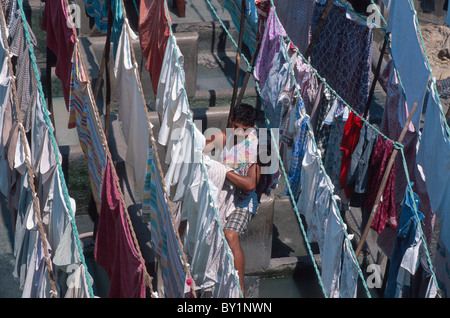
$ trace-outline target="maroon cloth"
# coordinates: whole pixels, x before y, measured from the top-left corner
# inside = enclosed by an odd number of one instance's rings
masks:
[[[362,129],[363,123],[360,117],[356,116],[352,111],[350,114],[344,127],[344,132],[342,137],[341,146],[342,156],[341,165],[340,182],[341,186],[344,190],[348,199],[351,195],[351,188],[347,184],[347,176],[349,169],[351,161],[352,154],[358,143],[361,129]]]
[[[135,247],[130,232],[121,199],[109,161],[108,161],[105,168],[101,197],[101,210],[99,216],[98,228],[94,253],[96,261],[104,268],[110,280],[110,287],[108,297],[115,298],[145,298],[145,289],[143,265]]]
[[[146,67],[151,76],[153,91],[156,94],[166,46],[170,35],[169,24],[165,9],[164,2],[166,1],[152,0],[141,0],[139,12],[139,23],[138,28],[141,48],[144,56],[147,60]]]
[[[67,25],[67,21],[69,21],[65,0],[46,0],[42,20],[41,29],[47,32],[47,46],[57,57],[55,72],[56,76],[61,80],[65,100],[67,109],[69,104],[70,82],[72,66],[71,62],[74,48],[74,40],[75,42],[74,30]]]
[[[376,144],[375,144],[369,168],[368,191],[368,196],[366,200],[366,206],[369,210],[371,212],[384,175],[393,150],[393,145],[391,141],[385,139],[380,135]],[[395,163],[394,163],[391,170],[382,196],[382,200],[380,200],[375,216],[371,225],[372,229],[380,233],[383,231],[386,225],[397,228],[397,221],[395,205],[395,178],[396,174]]]

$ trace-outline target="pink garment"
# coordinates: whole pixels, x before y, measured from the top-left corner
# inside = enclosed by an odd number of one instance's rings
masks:
[[[128,226],[122,203],[112,170],[110,160],[106,165],[103,182],[101,197],[101,205],[95,249],[95,259],[105,270],[110,280],[110,287],[108,297],[113,298],[146,298],[144,278],[143,262],[137,252]]]
[[[73,54],[75,37],[74,36],[75,30],[68,26],[69,17],[65,0],[46,0],[45,7],[42,19],[41,29],[47,32],[47,45],[53,52],[57,58],[55,70],[55,74],[62,81],[63,92],[67,109],[69,104],[69,98],[70,82],[72,66],[71,60]]]
[[[407,163],[410,180],[414,183],[413,187],[413,191],[419,196],[420,200],[418,209],[424,216],[422,228],[426,240],[430,242],[434,225],[435,216],[431,209],[430,203],[424,180],[421,177],[416,164],[416,147],[418,140],[418,133],[414,130],[414,126],[410,125],[403,140],[405,158]],[[393,60],[389,60],[383,72],[380,77],[386,85],[386,99],[382,121],[380,127],[381,132],[393,140],[398,140],[403,128],[399,120],[399,109],[404,109],[406,106],[404,96],[399,86],[399,82],[395,72]],[[408,184],[403,166],[403,161],[400,152],[396,156],[395,164],[396,168],[395,187],[394,193],[395,201],[395,210],[398,217],[402,208],[401,203],[404,197],[405,190]],[[397,233],[396,227],[386,227],[378,236],[377,243],[386,255],[390,257],[393,251]]]
[[[139,11],[139,26],[138,26],[141,50],[144,56],[147,60],[146,67],[151,76],[153,91],[156,94],[167,42],[169,38],[170,32],[168,25],[168,20],[165,9],[164,1],[148,0],[141,0]]]

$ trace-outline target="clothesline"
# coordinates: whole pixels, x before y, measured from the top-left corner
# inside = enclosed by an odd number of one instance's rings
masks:
[[[225,238],[225,235],[222,228],[220,222],[217,222],[221,239],[223,240],[226,252],[227,259],[231,268],[232,268],[236,284],[238,288],[241,297],[243,296],[237,273],[233,263],[231,255],[231,251]],[[205,164],[203,156],[201,156],[201,171],[206,180],[207,193],[210,205],[212,206],[216,219],[219,220],[220,218],[217,206],[211,194],[211,190],[208,179],[209,179],[208,175],[206,171]],[[168,19],[168,23],[170,35],[169,37],[175,46],[176,45],[172,27],[172,23],[170,18],[170,14],[168,8],[167,0],[164,0],[164,4],[166,15]],[[188,108],[187,113],[189,122],[193,123],[193,119],[189,107],[188,98],[185,87],[183,81],[182,94]],[[177,76],[181,75],[180,63],[177,56],[176,57],[177,63],[176,63],[178,71]],[[193,136],[195,135],[194,126],[190,124],[191,131]],[[197,145],[195,137],[194,139],[194,145]]]
[[[384,138],[391,141],[396,149],[400,149],[402,156],[403,161],[406,175],[408,176],[408,173],[404,154],[403,149],[403,145],[398,143],[398,142],[392,140],[383,134],[377,129],[369,124],[378,134],[383,136],[383,138]],[[329,86],[320,76],[316,70],[314,68],[314,71],[319,78]],[[430,265],[431,267],[431,262],[429,256],[428,250],[426,248],[427,257]],[[336,92],[329,87],[332,92],[345,103],[342,98],[340,98]],[[411,196],[412,194],[412,189],[410,184],[408,184],[408,187],[410,191]],[[360,117],[348,104],[346,106],[350,108],[354,113]],[[421,233],[423,240],[423,232],[420,226],[421,225],[419,225]],[[434,276],[433,276],[435,284],[437,285],[435,276]],[[247,61],[244,56],[244,60],[246,60],[247,64],[248,65],[249,65],[248,61]],[[295,46],[296,51],[301,54]],[[363,119],[368,125],[368,122],[362,118],[360,119]],[[415,207],[416,215],[417,213],[417,208]],[[297,91],[298,89],[298,85],[296,85]],[[308,61],[304,59],[308,64],[309,65]],[[288,37],[290,43],[292,44],[292,43]],[[272,2],[271,0],[272,4],[273,6],[273,0]],[[434,273],[432,270],[433,274],[434,275]],[[230,34],[227,35],[230,36]],[[409,176],[408,179],[409,181]]]
[[[35,187],[34,180],[34,175],[35,173],[30,161],[29,146],[22,121],[22,115],[20,110],[17,90],[16,85],[16,81],[11,60],[11,56],[6,34],[7,34],[6,30],[4,14],[2,8],[1,13],[1,22],[3,42],[5,46],[8,60],[8,67],[10,75],[10,79],[13,92],[17,117],[19,124],[20,136],[25,154],[25,158],[26,162],[28,179],[33,197],[33,204],[38,222],[40,236],[44,251],[46,266],[52,291],[51,294],[55,299],[58,295],[56,287],[56,283],[54,278],[49,254],[50,254],[45,231],[43,227],[43,222]]]
[[[26,26],[27,24],[23,6],[22,0],[17,0],[20,10],[20,16],[24,28],[26,40],[28,44],[28,48],[30,53],[30,58],[32,62],[33,71],[37,81],[38,89],[38,97],[41,102],[41,109],[44,115],[44,120],[46,121],[53,151],[56,159],[57,168],[59,172],[59,176],[61,180],[62,189],[66,206],[70,216],[70,220],[81,262],[84,266],[88,289],[90,297],[93,298],[94,296],[92,288],[92,283],[88,272],[82,247],[75,221],[74,215],[70,201],[67,187],[62,169],[60,157],[53,128],[47,109],[46,104],[37,66],[36,59],[28,30]]]

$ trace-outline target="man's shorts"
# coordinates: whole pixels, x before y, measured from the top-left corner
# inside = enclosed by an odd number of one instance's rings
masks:
[[[253,215],[248,209],[240,207],[236,207],[236,208],[231,214],[228,218],[226,224],[224,228],[224,230],[231,230],[235,231],[239,233],[239,235],[242,235],[247,228],[250,221]]]

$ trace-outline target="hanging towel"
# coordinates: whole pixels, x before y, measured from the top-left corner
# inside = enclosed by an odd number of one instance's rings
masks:
[[[108,161],[105,168],[104,178],[102,186],[101,197],[101,206],[99,217],[98,229],[94,253],[96,261],[104,268],[109,278],[110,282],[108,297],[113,298],[145,298],[146,294],[145,290],[143,261],[139,255],[134,244],[127,221],[124,208],[112,169],[110,160]]]
[[[88,81],[80,60],[78,42],[74,50],[72,69],[69,108],[69,128],[76,127],[81,147],[88,162],[89,175],[92,192],[97,207],[97,211],[100,211],[101,191],[103,180],[103,175],[107,158],[105,145],[102,137],[101,124],[92,108],[93,99],[88,90]]]
[[[361,114],[365,106],[369,93],[372,55],[372,29],[368,28],[366,24],[362,24],[348,18],[346,13],[347,9],[345,7],[335,4],[329,14],[327,21],[322,29],[311,53],[311,64],[327,82],[352,108]],[[312,25],[311,29],[313,34],[317,28],[323,12],[326,6],[316,3],[312,21]]]
[[[165,51],[170,32],[168,21],[169,17],[166,16],[164,1],[152,0],[141,0],[139,11],[139,23],[138,28],[141,48],[143,55],[147,60],[145,67],[151,76],[153,91],[156,94]]]
[[[151,240],[153,248],[159,263],[162,267],[162,278],[164,287],[165,297],[170,298],[180,298],[184,297],[184,290],[186,278],[186,272],[182,258],[182,246],[179,245],[176,234],[177,228],[176,228],[171,215],[168,199],[164,190],[162,180],[157,165],[155,154],[153,147],[149,147],[142,206],[142,213],[150,216],[151,236]]]
[[[406,95],[407,112],[408,115],[416,101],[418,106],[413,116],[412,121],[415,128],[419,129],[421,113],[430,73],[418,38],[418,32],[415,20],[415,14],[409,1],[394,1],[391,6],[389,16],[389,21],[387,31],[391,33],[391,46],[392,56]]]
[[[55,72],[56,76],[61,80],[64,96],[66,103],[66,107],[69,108],[70,83],[72,66],[71,61],[74,49],[75,38],[74,33],[74,29],[70,28],[67,22],[70,20],[65,0],[46,0],[43,14],[41,27],[47,34],[47,45],[57,57]]]
[[[137,76],[137,65],[132,61],[130,41],[134,39],[133,32],[129,29],[128,20],[123,25],[122,31],[118,45],[118,49],[115,62],[114,73],[119,93],[119,108],[118,112],[119,118],[122,124],[122,129],[127,145],[126,162],[133,168],[135,184],[135,189],[142,193],[144,188],[144,183],[150,136],[151,123],[149,121],[141,91]],[[132,38],[129,38],[129,33]]]

